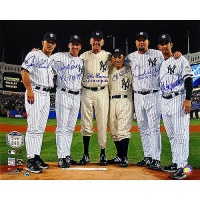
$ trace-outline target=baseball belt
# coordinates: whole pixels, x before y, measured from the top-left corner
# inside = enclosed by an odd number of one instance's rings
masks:
[[[49,92],[51,89],[50,87],[46,87],[37,86],[33,87],[38,90]]]
[[[134,91],[134,93],[136,93],[144,95],[152,93],[158,92],[158,90],[151,90],[147,91]]]
[[[170,99],[180,94],[179,92],[174,92],[173,94],[167,95],[163,95],[161,96],[165,99]]]
[[[97,91],[101,90],[105,88],[105,86],[101,87],[89,87],[83,86],[83,88],[89,89],[93,91]]]
[[[128,98],[128,95],[113,95],[115,96],[110,96],[110,99],[115,99],[124,98]]]
[[[61,91],[70,93],[71,94],[77,95],[81,92],[78,91],[75,91],[69,90],[62,88]]]

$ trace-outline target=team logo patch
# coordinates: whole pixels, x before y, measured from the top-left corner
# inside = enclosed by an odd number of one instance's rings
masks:
[[[176,70],[176,65],[173,66],[169,65],[168,68],[168,73],[170,74],[174,74],[175,68]]]
[[[164,35],[166,34],[162,35],[162,39],[166,39],[166,35]]]
[[[191,72],[192,71],[190,66],[186,66],[185,68],[187,72]]]
[[[16,165],[23,165],[23,159],[16,159]]]
[[[184,167],[183,172],[187,175],[191,175],[193,171],[193,167],[189,165],[188,165]]]
[[[15,166],[15,158],[8,158],[8,166]]]
[[[7,174],[20,174],[23,169],[24,168],[20,168],[10,167],[8,168],[7,169]]]
[[[18,148],[24,145],[24,135],[23,135],[20,133],[16,131],[13,131],[11,132],[6,135],[6,139],[7,145],[8,145],[13,148]]]
[[[50,38],[51,36],[53,39],[54,35],[55,34],[50,34]]]
[[[104,72],[105,71],[106,71],[107,62],[106,61],[104,65],[103,61],[101,61],[100,64],[100,71]]]
[[[130,80],[128,78],[127,81],[124,77],[122,80],[122,89],[127,90],[129,88],[130,84]]]
[[[8,154],[16,155],[14,154],[16,154],[16,150],[8,150]]]
[[[153,59],[149,58],[149,60],[148,58],[149,66],[153,67],[156,66],[157,59],[155,58]]]

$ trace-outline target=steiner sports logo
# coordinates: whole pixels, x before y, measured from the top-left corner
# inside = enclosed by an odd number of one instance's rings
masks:
[[[6,139],[7,145],[8,145],[13,148],[18,148],[24,145],[24,135],[23,135],[20,133],[16,131],[13,131],[11,132],[6,135]]]

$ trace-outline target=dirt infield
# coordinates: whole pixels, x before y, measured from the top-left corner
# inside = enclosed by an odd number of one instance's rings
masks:
[[[21,125],[12,125],[4,124],[0,124],[0,128],[1,132],[10,132],[14,130],[17,131],[24,133],[22,132],[26,132],[26,128],[28,127]],[[193,125],[191,127],[190,125],[190,130],[191,134],[193,132],[200,132],[200,125]],[[56,126],[47,126],[45,132],[55,132]],[[131,130],[131,132],[139,132],[138,128],[137,126],[133,126]],[[76,126],[75,131],[79,132],[81,128],[80,126]],[[162,131],[160,132],[166,132],[165,128],[163,127],[165,126],[161,126],[160,130]],[[94,132],[97,132],[97,127],[94,127]],[[109,128],[107,131],[109,132]]]
[[[57,167],[57,163],[48,162],[51,168],[45,170],[40,174],[35,174],[31,173],[30,176],[24,176],[25,169],[25,165],[23,165],[23,171],[19,174],[8,174],[7,171],[8,166],[5,165],[0,168],[1,171],[0,176],[0,180],[171,180],[171,173],[160,171],[156,171],[150,170],[145,167],[139,167],[134,164],[130,164],[127,168],[122,168],[117,165],[110,165],[102,167],[98,164],[89,164],[85,166],[72,166],[68,169],[62,169]],[[192,174],[184,180],[200,180],[200,170],[194,169]]]

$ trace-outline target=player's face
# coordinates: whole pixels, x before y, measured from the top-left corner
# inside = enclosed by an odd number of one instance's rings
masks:
[[[119,54],[114,54],[111,58],[111,62],[115,67],[117,69],[121,69],[123,66],[124,61],[125,57],[123,55]]]
[[[167,41],[163,40],[159,45],[158,43],[158,49],[162,52],[164,56],[171,55],[172,54],[171,49],[173,45],[173,44]]]
[[[69,54],[75,57],[77,57],[79,53],[79,51],[80,51],[82,46],[81,45],[78,41],[71,41],[73,42],[69,43],[68,48],[69,46]]]
[[[148,50],[149,40],[145,38],[147,37],[145,37],[141,36],[139,37],[138,37],[135,43],[136,43],[137,50],[142,53],[143,52],[144,53]]]
[[[104,44],[104,40],[99,38],[91,38],[90,41],[90,43],[92,47],[92,51],[95,52],[100,52],[101,48]]]
[[[45,40],[43,41],[42,42],[43,48],[43,52],[46,54],[51,55],[56,46],[56,45],[55,41],[51,40],[47,40],[49,41]]]

